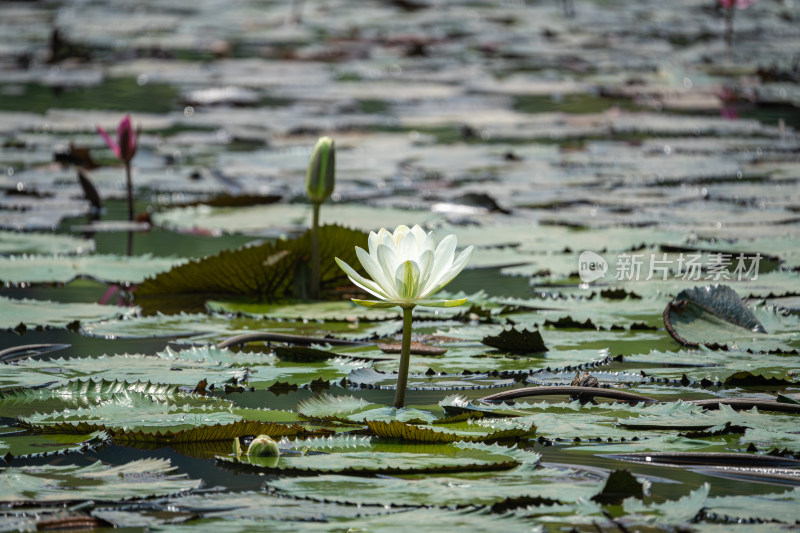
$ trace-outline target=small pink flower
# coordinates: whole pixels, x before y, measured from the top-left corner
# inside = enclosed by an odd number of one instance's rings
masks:
[[[729,9],[734,7],[738,9],[744,9],[752,5],[759,0],[719,0],[719,4],[723,7]]]
[[[115,142],[102,127],[98,125],[97,129],[111,150],[115,153],[116,157],[129,164],[136,152],[140,131],[140,127],[134,132],[131,120],[130,115],[126,115],[119,123],[117,135],[117,141]]]

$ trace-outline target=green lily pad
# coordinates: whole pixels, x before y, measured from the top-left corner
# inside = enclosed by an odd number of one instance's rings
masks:
[[[630,498],[623,501],[623,506],[626,513],[633,515],[632,520],[640,519],[644,522],[655,522],[661,524],[679,524],[692,522],[699,515],[705,506],[710,490],[710,486],[707,482],[698,488],[680,499],[661,502],[644,503],[640,498]]]
[[[737,411],[726,405],[722,404],[715,410],[706,410],[693,404],[677,401],[672,409],[659,414],[644,414],[638,417],[619,420],[619,424],[625,428],[646,430],[657,429],[688,430],[708,430],[712,428],[718,428],[728,425],[742,428],[765,429],[770,429],[774,431],[791,431],[796,428],[797,420],[797,415],[759,412],[756,408],[745,411]]]
[[[18,418],[25,426],[43,430],[48,426],[65,423],[74,424],[102,425],[109,428],[137,429],[148,428],[166,428],[177,430],[200,426],[218,424],[227,424],[241,420],[240,416],[231,412],[231,405],[227,402],[183,395],[159,402],[151,395],[128,391],[114,394],[104,401],[89,407],[63,410],[46,413],[38,413]]]
[[[413,408],[397,408],[380,406],[352,396],[336,396],[328,394],[323,394],[299,402],[297,406],[298,413],[303,417],[314,420],[322,420],[337,421],[349,423],[363,423],[371,420],[392,421],[396,420],[403,421],[420,421],[424,423],[431,422],[437,418],[428,412]]]
[[[402,328],[402,321],[369,322],[365,321],[353,322],[305,322],[271,321],[248,318],[183,312],[173,315],[156,314],[152,316],[136,317],[127,320],[109,319],[81,325],[83,335],[108,338],[143,338],[180,336],[187,337],[184,341],[192,343],[217,343],[237,335],[265,331],[321,338],[331,336],[348,340],[359,340],[385,336],[393,334]]]
[[[73,236],[47,233],[37,233],[27,232],[23,233],[6,231],[0,231],[0,255],[18,255],[25,254],[34,255],[38,254],[61,255],[78,255],[94,252],[95,244],[92,240]]]
[[[263,492],[218,492],[209,494],[195,494],[171,498],[165,503],[171,508],[184,512],[211,518],[263,520],[301,521],[306,520],[312,521],[324,516],[328,519],[346,517],[360,517],[376,514],[383,514],[388,511],[382,506],[356,508],[352,506],[338,505],[334,503],[315,502],[307,499],[293,499]]]
[[[154,215],[153,220],[155,224],[178,230],[193,230],[199,228],[214,232],[241,233],[260,235],[267,233],[281,235],[298,234],[311,225],[312,210],[310,204],[271,204],[273,205],[235,208],[212,208],[204,205],[166,210]],[[326,204],[321,211],[322,222],[357,228],[364,231],[377,230],[381,227],[393,228],[400,224],[409,224],[409,220],[431,223],[441,220],[442,216],[425,212],[410,214],[407,210],[371,207],[362,205]]]
[[[46,327],[63,327],[76,322],[92,322],[113,319],[125,319],[137,316],[140,310],[136,307],[125,307],[102,305],[91,303],[64,303],[49,301],[26,299],[17,300],[0,295],[0,329],[11,329],[23,323],[28,328],[39,326]]]
[[[85,277],[109,283],[141,283],[146,278],[166,271],[175,266],[183,264],[187,260],[180,258],[172,258],[154,257],[149,254],[138,256],[93,255],[81,256],[50,256],[40,255],[0,257],[0,281],[10,284],[66,283],[78,277]]]
[[[13,411],[16,416],[28,416],[38,412],[46,413],[64,409],[84,408],[99,404],[110,399],[117,394],[132,392],[146,395],[157,401],[167,401],[179,396],[186,396],[180,391],[178,386],[166,384],[159,384],[148,382],[131,382],[112,380],[75,379],[60,386],[37,388],[21,388],[8,391],[0,391],[0,410]]]
[[[108,440],[108,435],[103,431],[86,434],[33,434],[25,433],[6,435],[0,435],[0,451],[5,454],[9,454],[16,458],[24,458],[41,457],[56,453],[79,452],[100,444]]]
[[[410,528],[423,529],[437,523],[437,532],[444,533],[470,531],[476,533],[495,533],[498,527],[533,533],[542,533],[543,529],[538,526],[532,526],[529,520],[516,517],[512,514],[500,515],[492,513],[486,509],[450,510],[434,508],[435,509],[421,509],[346,519],[335,520],[336,526],[348,529],[357,528],[386,533],[405,532]],[[242,533],[266,528],[277,533],[294,533],[300,528],[311,533],[316,532],[330,532],[331,522],[300,522],[277,520],[269,518],[261,520],[246,519],[224,520],[194,520],[182,525],[158,525],[153,527],[154,531],[166,533],[190,529],[202,533],[213,533],[224,529],[231,532]]]
[[[771,520],[784,523],[794,524],[797,520],[797,507],[800,502],[800,487],[783,492],[753,496],[720,496],[708,498],[705,503],[706,515],[712,517],[728,521],[751,520]]]
[[[324,501],[356,504],[364,506],[380,504],[389,500],[397,505],[432,505],[441,506],[490,505],[514,498],[531,502],[570,502],[589,497],[601,489],[601,479],[567,468],[546,468],[523,462],[520,466],[510,470],[496,471],[480,475],[468,472],[446,475],[403,477],[390,476],[370,477],[359,477],[328,474],[312,477],[287,477],[270,482],[269,486],[280,494],[309,498],[313,501]],[[486,446],[461,444],[454,445],[469,450],[468,446]],[[507,453],[514,455],[515,450],[499,447]]]
[[[402,422],[398,420],[390,421],[376,421],[366,421],[370,431],[380,437],[405,441],[427,443],[470,442],[488,442],[512,439],[532,437],[536,432],[536,427],[531,423],[526,424],[521,423],[511,427],[499,429],[492,427],[471,426],[467,424],[456,427],[452,425],[437,425],[435,429],[418,425]]]
[[[316,302],[278,303],[273,304],[249,302],[224,302],[211,300],[206,303],[206,308],[211,312],[240,314],[244,316],[262,319],[281,320],[347,321],[352,322],[361,320],[368,321],[396,320],[399,312],[385,309],[368,309],[348,301]]]
[[[218,456],[219,461],[252,466],[259,470],[272,471],[279,473],[335,473],[358,474],[372,473],[389,474],[438,473],[460,471],[504,470],[517,466],[518,462],[501,447],[469,447],[452,444],[423,445],[389,444],[376,442],[367,437],[353,437],[340,436],[334,437],[280,442],[281,453],[280,457]]]
[[[248,372],[247,368],[237,367],[227,364],[186,360],[171,360],[166,358],[133,354],[111,356],[59,358],[45,361],[33,360],[24,360],[5,366],[0,381],[0,385],[8,387],[39,385],[52,382],[63,383],[73,379],[90,377],[109,380],[122,380],[145,381],[157,378],[160,382],[193,387],[204,378],[211,384],[245,380]]]
[[[49,465],[14,467],[9,467],[0,472],[0,501],[5,503],[26,502],[55,502],[81,500],[114,501],[160,496],[169,496],[201,487],[202,481],[188,478],[185,474],[173,474],[174,468],[167,459],[142,459],[116,466],[104,465],[99,461],[87,466],[73,465],[53,466]]]
[[[423,374],[412,374],[408,376],[406,390],[454,390],[479,389],[504,387],[516,384],[516,378],[506,378],[496,375],[491,375],[487,373],[455,374],[442,374],[431,372],[427,372]],[[380,372],[373,368],[366,367],[353,370],[347,377],[347,382],[351,385],[369,388],[376,388],[386,390],[396,390],[397,374]]]

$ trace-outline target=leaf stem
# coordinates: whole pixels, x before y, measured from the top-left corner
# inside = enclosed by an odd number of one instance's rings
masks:
[[[320,289],[320,253],[319,230],[319,214],[321,202],[313,202],[313,218],[311,232],[311,280],[310,295],[312,299],[319,299]]]
[[[394,403],[394,407],[399,409],[404,407],[410,358],[410,350],[412,327],[412,317],[413,305],[407,307],[403,307],[403,333],[401,349],[401,356]]]

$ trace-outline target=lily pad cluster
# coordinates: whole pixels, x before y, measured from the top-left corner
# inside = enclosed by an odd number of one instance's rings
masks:
[[[0,3],[0,497],[0,530],[123,528],[156,531],[407,531],[411,529],[449,531],[784,531],[798,524],[800,362],[800,209],[796,13],[787,2],[758,1],[736,14],[735,41],[724,43],[726,7],[712,1],[532,2],[218,2],[198,0],[189,5],[155,4],[142,11],[121,3]],[[368,247],[368,232],[403,224],[459,239],[456,255],[473,246],[470,264],[437,298],[467,302],[461,307],[415,307],[406,407],[394,409],[402,322],[398,309],[357,307],[350,300],[367,298],[333,261],[359,265],[354,246]],[[315,215],[304,179],[318,137],[336,138],[336,188],[309,181],[326,207]],[[112,129],[126,113],[137,128],[136,157],[122,163],[95,128]],[[309,226],[319,217],[321,292],[313,294]],[[237,452],[260,438],[275,445],[269,457]],[[122,166],[131,166],[132,205]]]

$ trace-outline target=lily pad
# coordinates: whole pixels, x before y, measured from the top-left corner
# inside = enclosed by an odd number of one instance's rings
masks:
[[[55,255],[77,255],[91,253],[95,248],[95,243],[90,239],[81,238],[68,235],[61,235],[46,233],[23,233],[4,231],[0,231],[0,255],[42,255],[46,254]]]
[[[243,302],[223,302],[214,300],[206,302],[206,306],[209,311],[217,313],[234,313],[249,317],[276,320],[287,320],[348,321],[353,322],[361,320],[368,321],[376,321],[397,319],[398,315],[397,311],[381,309],[368,309],[348,301],[279,303],[274,304]]]
[[[5,459],[42,457],[56,453],[82,452],[107,441],[109,437],[104,431],[87,434],[25,434],[0,435],[0,450],[5,454]]]
[[[358,474],[372,473],[389,474],[438,473],[458,471],[508,470],[518,465],[512,455],[504,454],[501,447],[460,446],[453,444],[426,445],[384,444],[363,437],[359,438],[339,436],[327,438],[279,442],[282,454],[278,457],[219,456],[219,461],[252,466],[259,470],[281,473],[325,473]]]
[[[148,254],[133,257],[97,254],[99,255],[57,257],[40,255],[0,257],[0,280],[8,284],[51,283],[66,283],[78,277],[86,277],[97,280],[114,283],[141,283],[145,278],[168,270],[173,267],[184,263],[186,259],[154,257]]]
[[[11,329],[23,324],[29,329],[37,326],[48,327],[64,327],[70,324],[92,322],[113,319],[127,319],[138,315],[140,309],[136,307],[122,307],[96,304],[92,303],[65,303],[28,299],[13,299],[0,295],[0,329]]]
[[[81,500],[116,501],[145,497],[173,495],[195,489],[201,486],[201,480],[190,479],[184,474],[173,473],[176,468],[167,459],[142,459],[116,466],[104,465],[99,461],[87,466],[72,465],[58,466],[43,465],[37,466],[9,467],[0,472],[0,487],[0,501],[7,503],[57,502]]]

